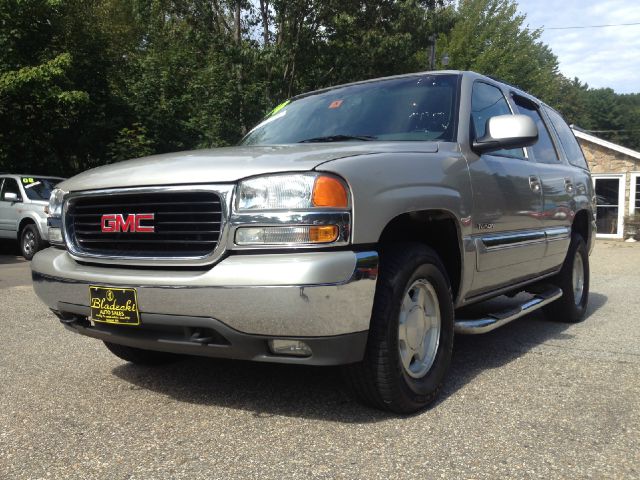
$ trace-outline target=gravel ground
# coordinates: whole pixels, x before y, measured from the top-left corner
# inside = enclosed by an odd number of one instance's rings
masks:
[[[536,313],[481,337],[457,337],[452,370],[440,401],[427,411],[404,419],[357,405],[343,392],[337,370],[220,361],[194,358],[167,367],[151,368],[129,365],[112,356],[99,342],[67,332],[36,298],[28,281],[28,263],[0,254],[0,478],[140,479],[145,478],[403,478],[640,478],[640,294],[640,245],[599,241],[592,257],[592,292],[588,319],[577,325],[555,324]]]

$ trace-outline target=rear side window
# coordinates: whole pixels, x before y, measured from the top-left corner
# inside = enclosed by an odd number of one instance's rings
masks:
[[[531,147],[529,147],[529,151],[533,152],[536,161],[540,163],[555,164],[560,163],[556,150],[547,128],[536,106],[525,99],[514,96],[514,100],[517,106],[519,113],[529,116],[533,120],[537,127],[539,137],[537,142]]]
[[[545,111],[550,119],[552,125],[558,136],[559,140],[568,160],[572,165],[583,168],[588,170],[588,165],[580,146],[571,129],[559,114],[553,110],[545,107]]]
[[[486,123],[489,118],[501,115],[511,115],[512,112],[502,92],[499,88],[483,82],[476,82],[473,87],[472,98],[471,126],[473,130],[472,137],[479,138],[485,135],[486,129]],[[502,150],[492,153],[492,155],[519,158],[524,158],[524,153],[522,149],[512,149],[508,150]]]

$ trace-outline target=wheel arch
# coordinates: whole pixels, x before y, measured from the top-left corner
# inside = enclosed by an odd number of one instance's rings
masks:
[[[457,298],[460,291],[463,273],[462,254],[462,238],[459,221],[452,212],[440,209],[430,209],[407,212],[396,216],[387,223],[380,236],[378,242],[381,248],[381,255],[384,255],[384,246],[387,244],[408,241],[414,241],[427,245],[436,252],[444,264],[451,286],[453,300]]]
[[[19,224],[18,227],[17,234],[17,238],[20,239],[22,232],[27,225],[31,224],[35,225],[39,231],[38,226],[36,221],[32,218],[27,216],[21,219]]]

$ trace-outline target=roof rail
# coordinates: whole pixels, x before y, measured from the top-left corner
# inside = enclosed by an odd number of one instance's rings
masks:
[[[493,80],[504,84],[510,87],[517,89],[521,91],[525,91],[522,87],[515,85],[512,84],[496,76],[490,75],[484,75],[487,77]]]

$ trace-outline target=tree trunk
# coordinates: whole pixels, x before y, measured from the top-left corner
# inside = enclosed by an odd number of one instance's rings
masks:
[[[263,39],[264,47],[268,46],[270,41],[269,38],[269,0],[260,0],[260,10],[262,19],[263,29]]]
[[[235,5],[235,40],[238,45],[241,43],[241,2],[237,1]]]

